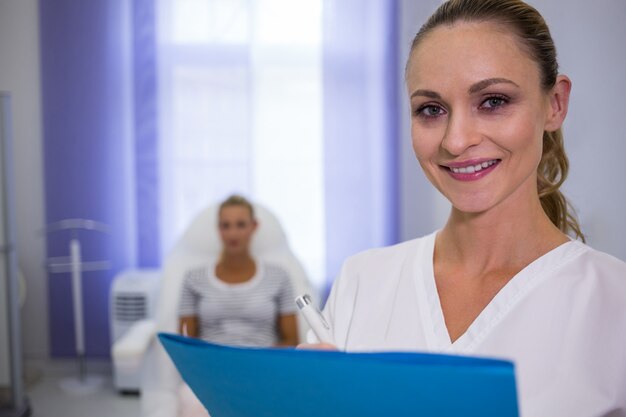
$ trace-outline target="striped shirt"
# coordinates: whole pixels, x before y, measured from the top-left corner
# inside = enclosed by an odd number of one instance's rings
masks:
[[[179,308],[179,317],[196,316],[198,320],[200,338],[214,343],[244,346],[273,346],[279,341],[278,317],[284,315],[295,314],[296,308],[292,286],[288,274],[279,267],[257,261],[257,273],[248,281],[236,284],[229,284],[216,277],[215,272],[216,263],[212,262],[207,266],[191,270],[184,277]]]

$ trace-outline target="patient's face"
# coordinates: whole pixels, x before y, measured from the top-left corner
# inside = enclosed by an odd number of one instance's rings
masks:
[[[248,208],[244,206],[233,205],[224,207],[220,212],[219,221],[219,230],[223,245],[224,252],[231,254],[237,254],[247,252],[249,248],[252,237],[257,225]]]

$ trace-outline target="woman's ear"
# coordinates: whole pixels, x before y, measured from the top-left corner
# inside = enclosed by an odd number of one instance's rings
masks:
[[[566,75],[559,75],[554,86],[549,93],[549,101],[548,112],[544,128],[545,131],[556,131],[562,126],[568,111],[569,98],[572,85],[571,81]]]

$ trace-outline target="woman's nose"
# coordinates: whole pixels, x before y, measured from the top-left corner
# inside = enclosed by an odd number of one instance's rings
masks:
[[[471,115],[467,115],[460,113],[449,115],[445,134],[441,144],[442,148],[449,152],[450,154],[458,156],[464,153],[467,149],[480,143],[482,139],[480,134],[476,128],[475,123],[472,119]]]

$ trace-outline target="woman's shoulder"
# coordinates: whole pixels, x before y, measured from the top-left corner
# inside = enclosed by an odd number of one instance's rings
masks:
[[[432,249],[434,244],[435,232],[429,235],[390,246],[372,249],[359,253],[348,258],[344,263],[336,283],[338,290],[347,290],[359,288],[366,292],[368,288],[374,291],[378,291],[382,285],[395,285],[396,281],[407,275],[414,276],[418,267],[426,262],[432,263]]]
[[[603,311],[609,311],[617,309],[623,309],[626,304],[626,263],[614,256],[591,247],[579,241],[575,241],[570,244],[570,252],[576,254],[565,261],[562,268],[555,270],[553,276],[553,281],[561,293],[565,291],[569,294],[569,298],[572,303],[579,303],[589,306],[594,306]]]
[[[409,259],[421,258],[423,256],[427,256],[432,262],[432,249],[434,242],[436,231],[428,235],[389,246],[371,249],[361,252],[349,257],[345,262],[344,267],[351,270],[367,271],[373,268],[377,269],[381,267],[386,268],[402,264]]]
[[[603,285],[614,285],[626,290],[626,263],[614,256],[599,250],[593,248],[581,242],[576,241],[575,244],[581,250],[581,254],[573,261],[573,267],[580,271],[582,276],[588,279],[600,280]]]
[[[290,283],[290,278],[288,273],[286,269],[279,264],[273,261],[257,260],[257,267],[260,275],[264,282],[269,283],[277,283],[281,284]]]
[[[287,273],[284,267],[277,263],[273,261],[268,261],[261,259],[256,261],[257,263],[257,267],[266,274],[279,275],[286,275]]]
[[[260,259],[256,261],[258,270],[263,274],[267,276],[277,277],[288,276],[286,269],[276,262]]]
[[[196,265],[186,270],[183,280],[188,283],[192,283],[205,280],[209,277],[214,273],[216,261],[214,260],[208,260],[208,261],[198,265]]]

